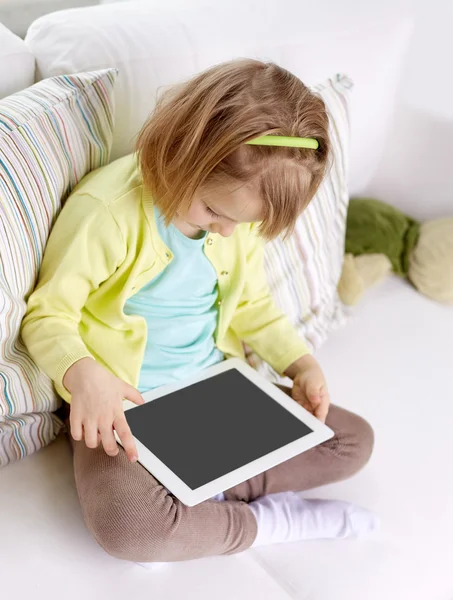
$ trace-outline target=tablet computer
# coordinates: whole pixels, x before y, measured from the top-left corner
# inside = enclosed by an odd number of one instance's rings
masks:
[[[210,498],[325,441],[333,436],[334,432],[240,359],[229,359],[205,370],[190,378],[143,394],[145,405],[137,406],[125,400],[125,415],[136,442],[139,462],[176,497],[187,506],[193,506]]]

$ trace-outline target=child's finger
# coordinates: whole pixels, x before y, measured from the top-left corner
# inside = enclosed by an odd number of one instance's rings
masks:
[[[138,405],[144,404],[145,401],[139,391],[132,386],[128,385],[126,389],[125,398],[129,400]]]
[[[124,413],[116,419],[113,424],[116,431],[122,443],[124,449],[128,458],[131,462],[135,462],[138,458],[138,455],[133,437],[125,417]]]
[[[330,402],[329,396],[327,393],[326,395],[322,397],[321,402],[317,408],[315,409],[315,413],[314,413],[317,418],[324,423],[326,419],[328,413]]]
[[[98,431],[97,424],[89,422],[84,422],[83,425],[84,433],[84,437],[87,447],[92,448],[92,449],[97,448],[98,444]]]
[[[294,385],[291,392],[291,395],[294,400],[300,403],[305,399],[305,395],[299,385]]]
[[[314,414],[313,407],[309,401],[305,396],[301,396],[300,400],[295,398],[296,402],[306,410],[312,414]]]
[[[302,404],[303,408],[304,408],[309,412],[312,414],[314,414],[314,409],[311,403],[307,400],[305,400]]]
[[[316,408],[314,412],[314,416],[324,424],[327,416],[327,411],[325,410],[320,406]]]
[[[80,419],[76,416],[72,414],[74,413],[71,411],[69,420],[70,422],[70,433],[74,440],[78,441],[82,440],[83,432],[82,427],[82,423]]]
[[[325,391],[324,385],[319,383],[319,381],[308,381],[306,388],[306,393],[311,402],[316,406],[322,403],[322,400],[326,392]]]
[[[117,443],[111,426],[105,425],[100,428],[100,433],[103,447],[106,453],[110,456],[116,456],[119,452]]]
[[[321,402],[321,395],[319,389],[314,387],[312,388],[309,387],[306,394],[309,400],[314,407],[320,406]]]

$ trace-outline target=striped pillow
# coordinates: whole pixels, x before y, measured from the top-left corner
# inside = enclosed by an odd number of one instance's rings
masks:
[[[26,300],[35,284],[48,234],[66,196],[86,173],[108,162],[113,130],[113,88],[116,77],[116,70],[105,70],[78,75],[53,77],[0,101],[0,466],[30,454],[52,441],[59,431],[61,423],[53,413],[59,406],[59,401],[48,378],[34,364],[19,337],[19,329],[26,307]]]
[[[275,299],[280,308],[288,315],[292,323],[305,338],[312,349],[319,347],[325,340],[330,330],[344,322],[344,312],[337,293],[337,286],[343,265],[345,228],[348,200],[348,169],[349,139],[348,96],[353,82],[342,74],[313,89],[324,99],[330,118],[330,136],[332,147],[332,166],[311,203],[299,219],[293,235],[287,240],[277,239],[267,245],[265,262],[269,282]],[[268,365],[264,364],[254,355],[250,359],[268,379],[282,381]]]

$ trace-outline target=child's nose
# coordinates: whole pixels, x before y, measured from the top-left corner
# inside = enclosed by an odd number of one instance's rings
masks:
[[[221,224],[223,225],[219,228],[219,232],[222,237],[230,237],[233,233],[235,229],[236,225],[233,223],[229,224]]]

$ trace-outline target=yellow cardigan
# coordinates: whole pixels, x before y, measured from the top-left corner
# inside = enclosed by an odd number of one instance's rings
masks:
[[[92,357],[130,385],[137,386],[146,343],[147,329],[145,320],[141,317],[124,315],[123,309],[126,300],[158,275],[172,260],[171,250],[164,245],[157,232],[151,195],[143,185],[134,155],[116,161],[88,175],[71,194],[50,235],[44,256],[37,287],[28,300],[27,312],[22,325],[22,337],[32,357],[54,382],[58,392],[69,402],[70,396],[62,382],[65,373],[72,364],[84,357]],[[227,356],[244,357],[242,340],[281,374],[292,363],[307,352],[308,348],[273,302],[266,280],[263,264],[264,247],[255,232],[255,225],[241,224],[229,239],[210,233],[205,242],[205,252],[217,272],[219,293],[218,300],[219,315],[215,341],[218,348]]]

